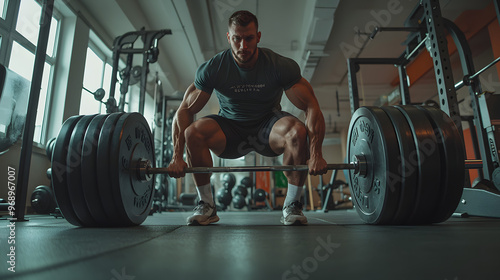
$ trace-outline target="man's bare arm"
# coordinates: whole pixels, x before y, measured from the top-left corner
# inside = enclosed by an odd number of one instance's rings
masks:
[[[203,91],[198,89],[192,83],[186,91],[183,99],[174,117],[172,125],[173,156],[169,168],[169,174],[174,177],[182,177],[185,175],[184,170],[187,166],[186,162],[183,160],[183,156],[186,142],[184,132],[188,126],[192,124],[194,119],[194,115],[200,111],[207,103],[211,95]]]
[[[326,174],[326,163],[323,158],[322,153],[322,145],[325,133],[325,121],[318,102],[314,94],[312,87],[306,79],[303,78],[293,86],[287,90],[285,92],[290,101],[298,108],[304,111],[306,116],[305,124],[308,134],[310,145],[310,158],[309,167],[311,175]]]

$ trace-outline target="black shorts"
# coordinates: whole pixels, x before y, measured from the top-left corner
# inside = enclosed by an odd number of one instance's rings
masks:
[[[278,111],[269,114],[259,120],[253,121],[236,121],[217,115],[209,115],[205,118],[210,118],[215,120],[218,123],[226,137],[226,146],[224,151],[218,157],[229,159],[238,158],[247,154],[252,151],[254,151],[264,156],[273,157],[278,156],[271,148],[269,144],[269,137],[273,126],[277,121],[283,117],[292,115],[286,112]]]

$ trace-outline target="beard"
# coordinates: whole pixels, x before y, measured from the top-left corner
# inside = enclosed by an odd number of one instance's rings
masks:
[[[244,59],[239,56],[238,55],[239,52],[241,54],[243,52],[238,51],[234,52],[236,51],[233,49],[232,50],[233,56],[238,63],[243,64],[250,62],[254,57],[256,53],[256,48],[252,51],[247,51],[247,53],[251,53],[250,54],[247,59]]]

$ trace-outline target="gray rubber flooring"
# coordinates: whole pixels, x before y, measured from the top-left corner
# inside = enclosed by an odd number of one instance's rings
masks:
[[[373,226],[363,224],[353,209],[325,212],[305,212],[310,221],[308,226],[286,227],[279,224],[280,212],[220,212],[220,223],[203,227],[187,227],[184,221],[191,212],[170,212],[150,216],[142,226],[128,228],[76,228],[64,220],[46,216],[31,216],[29,222],[15,222],[15,245],[9,245],[7,237],[11,234],[8,221],[0,220],[0,279],[104,279],[108,280],[171,279],[291,279],[433,279],[446,280],[481,279],[500,279],[500,220],[484,218],[452,218],[443,224],[424,226]],[[8,271],[9,263],[10,246],[15,246],[15,272]]]

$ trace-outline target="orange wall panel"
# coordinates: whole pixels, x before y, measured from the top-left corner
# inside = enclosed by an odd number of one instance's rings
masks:
[[[498,20],[495,20],[488,25],[488,29],[490,37],[490,39],[492,47],[492,51],[495,58],[500,57],[500,25]],[[496,67],[499,78],[500,80],[500,64],[498,63],[495,65]]]

